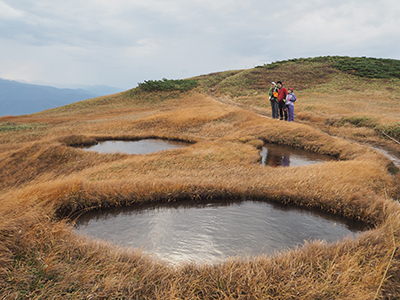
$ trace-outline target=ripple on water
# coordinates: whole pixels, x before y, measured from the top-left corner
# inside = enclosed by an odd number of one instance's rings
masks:
[[[231,256],[253,256],[265,253],[269,254],[286,249],[291,249],[307,241],[319,239],[332,242],[342,239],[349,235],[353,237],[366,228],[365,224],[354,221],[344,220],[339,217],[327,214],[307,211],[264,202],[249,201],[224,202],[201,204],[194,204],[190,202],[184,202],[169,204],[145,205],[128,208],[123,208],[98,212],[92,212],[82,216],[76,223],[76,231],[86,235],[107,240],[124,246],[143,247],[146,252],[154,254],[170,262],[175,263],[184,261],[205,262],[219,262]]]

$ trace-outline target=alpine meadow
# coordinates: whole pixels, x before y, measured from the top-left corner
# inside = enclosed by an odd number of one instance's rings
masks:
[[[342,57],[333,56],[281,61],[244,70],[227,71],[178,80],[149,80],[128,91],[83,101],[29,115],[0,117],[0,299],[361,299],[400,299],[400,293],[400,186],[399,166],[383,153],[400,157],[400,60]],[[138,249],[126,248],[77,234],[73,229],[75,219],[84,212],[151,202],[204,201],[242,198],[281,203],[363,221],[371,225],[371,229],[359,235],[333,243],[314,241],[292,250],[245,259],[232,257],[218,264],[183,263],[173,266]],[[283,145],[332,156],[337,160],[318,164],[285,168],[277,168],[260,165],[260,149],[264,143]],[[148,138],[190,142],[188,147],[142,155],[107,154],[85,151],[78,147],[110,140],[136,141]],[[293,87],[296,97],[294,123],[272,119],[268,91],[271,81],[283,81],[285,88]]]

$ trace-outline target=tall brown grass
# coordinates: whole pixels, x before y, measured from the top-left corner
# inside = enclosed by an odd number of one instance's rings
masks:
[[[373,299],[377,293],[379,298],[394,299],[399,296],[399,255],[393,252],[399,245],[399,206],[391,199],[399,196],[399,176],[387,172],[390,161],[375,151],[347,140],[336,138],[305,124],[281,122],[262,117],[250,111],[216,101],[206,95],[190,92],[177,96],[157,94],[154,101],[141,101],[127,93],[76,104],[66,107],[29,116],[1,118],[1,122],[32,123],[45,124],[39,128],[20,131],[0,132],[0,202],[0,296],[6,299],[57,299],[61,298],[94,299],[271,299]],[[375,228],[354,239],[349,239],[333,244],[315,242],[294,250],[250,259],[233,258],[216,265],[185,264],[173,267],[138,250],[119,248],[114,245],[77,236],[67,218],[73,219],[86,210],[128,205],[148,201],[169,201],[238,198],[242,197],[275,201],[320,210],[370,223]],[[103,154],[88,152],[70,145],[89,144],[96,140],[115,139],[133,140],[152,136],[167,139],[177,139],[195,142],[186,148],[143,155]],[[288,145],[337,157],[337,161],[317,165],[279,169],[259,165],[259,141]]]

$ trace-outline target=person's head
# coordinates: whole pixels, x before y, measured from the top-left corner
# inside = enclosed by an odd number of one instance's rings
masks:
[[[276,83],[275,82],[271,82],[271,86],[274,87],[276,86]]]
[[[293,92],[293,88],[289,88],[288,91],[288,93],[292,93]]]
[[[283,85],[281,81],[277,81],[277,85],[280,89]]]

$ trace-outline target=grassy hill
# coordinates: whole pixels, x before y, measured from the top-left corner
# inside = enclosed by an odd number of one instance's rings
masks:
[[[399,61],[364,58],[324,57],[278,62],[246,70],[235,70],[199,76],[183,80],[146,81],[137,88],[113,95],[83,101],[30,115],[0,118],[0,298],[8,299],[242,299],[373,299],[376,295],[384,299],[400,298],[400,257],[396,250],[400,244],[400,173],[389,159],[364,144],[378,145],[396,154],[400,154],[400,146],[381,132],[399,140],[399,79],[392,69]],[[138,250],[125,249],[76,235],[69,223],[83,211],[155,201],[171,202],[184,200],[233,199],[240,198],[272,201],[318,210],[369,223],[375,228],[355,239],[346,239],[335,244],[319,242],[308,243],[304,247],[272,256],[262,256],[247,260],[234,258],[217,265],[201,265],[185,264],[173,267]],[[106,140],[134,140],[148,137],[189,141],[193,143],[190,147],[144,155],[101,154],[71,147]],[[334,156],[339,160],[320,164],[282,169],[259,165],[259,148],[265,142],[287,145]],[[270,81],[282,80],[287,87],[293,87],[297,97],[295,124],[271,119],[267,91]],[[383,77],[377,78],[365,71],[365,66],[374,66]]]

